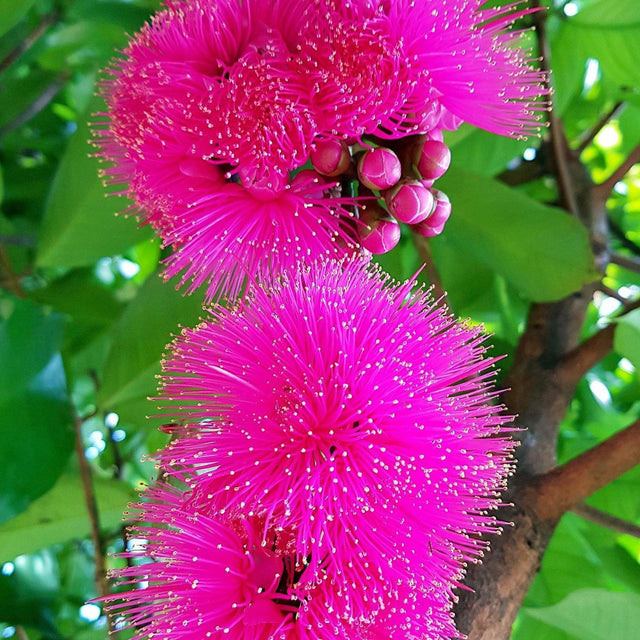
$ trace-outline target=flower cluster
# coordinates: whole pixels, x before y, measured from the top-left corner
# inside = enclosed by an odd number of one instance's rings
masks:
[[[529,10],[515,10],[514,5],[482,11],[480,0],[165,0],[166,7],[135,36],[102,84],[107,106],[104,122],[96,126],[107,179],[130,197],[137,212],[174,251],[166,265],[166,277],[178,276],[192,290],[206,283],[208,300],[221,295],[236,297],[248,276],[259,278],[269,270],[291,268],[298,260],[324,254],[338,257],[364,248],[374,252],[386,252],[398,241],[400,220],[426,236],[439,234],[451,210],[446,196],[433,187],[433,181],[446,171],[450,158],[441,131],[458,127],[462,119],[496,133],[520,137],[536,130],[544,74],[531,67],[527,52],[516,45],[521,32],[510,27]]]
[[[111,612],[121,616],[120,625],[136,627],[135,639],[191,640],[232,638],[242,640],[383,640],[443,640],[459,637],[450,611],[465,563],[477,561],[487,546],[481,535],[496,530],[499,523],[489,512],[496,508],[510,468],[512,444],[502,426],[507,419],[494,404],[492,359],[484,357],[482,332],[455,321],[412,282],[397,284],[360,257],[344,261],[318,260],[252,286],[244,300],[233,307],[214,307],[210,318],[176,338],[163,365],[161,395],[169,417],[175,420],[173,441],[159,457],[168,480],[148,490],[132,536],[147,541],[144,549],[127,554],[135,560],[115,573],[128,589],[107,599]],[[147,582],[147,588],[128,588],[132,582]],[[138,564],[136,558],[153,559],[152,563]]]

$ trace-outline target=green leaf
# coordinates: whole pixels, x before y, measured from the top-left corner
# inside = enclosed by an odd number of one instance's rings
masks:
[[[101,257],[121,253],[151,235],[149,229],[139,230],[135,219],[114,215],[127,207],[129,201],[119,196],[109,196],[98,175],[98,160],[87,157],[96,150],[87,142],[90,137],[89,125],[83,122],[89,119],[91,113],[99,109],[99,101],[95,101],[70,141],[52,185],[47,202],[37,252],[36,264],[41,267],[49,266],[72,267],[92,264]]]
[[[88,517],[82,483],[78,474],[64,473],[54,487],[30,505],[26,511],[0,527],[0,562],[8,561],[22,554],[31,553],[50,545],[88,536],[90,532],[90,522]],[[122,514],[128,502],[135,498],[134,492],[124,483],[109,479],[93,477],[93,485],[98,507],[101,527],[105,529],[116,528],[122,521]]]
[[[640,370],[640,309],[637,309],[625,315],[615,319],[616,325],[614,336],[614,349],[620,355],[627,358],[635,366],[636,370]]]
[[[640,66],[638,62],[640,55],[640,15],[637,10],[638,6],[636,0],[600,0],[586,4],[576,16],[566,21],[566,30],[571,33],[574,49],[573,55],[597,58],[603,74],[621,86],[638,86],[640,82]]]
[[[41,308],[23,300],[5,299],[2,304],[6,319],[0,323],[0,457],[3,490],[0,500],[0,522],[4,522],[24,510],[31,501],[39,497],[53,485],[64,469],[74,443],[64,369],[59,352],[63,321],[58,314],[46,315]]]
[[[147,397],[156,393],[156,375],[160,373],[160,359],[174,332],[178,332],[180,323],[189,326],[195,324],[203,313],[202,306],[202,296],[197,291],[189,297],[175,290],[171,283],[165,285],[157,274],[152,274],[143,285],[135,299],[129,304],[115,328],[113,341],[104,368],[104,378],[97,400],[103,409],[120,413],[131,403],[138,409],[146,404],[146,412],[153,410],[152,403],[144,403]]]
[[[525,297],[533,301],[548,301],[560,299],[599,277],[595,268],[586,229],[575,219],[558,209],[546,206],[494,180],[452,167],[437,183],[452,199],[453,212],[442,237],[455,244],[461,256],[468,252],[488,267],[499,273]]]
[[[0,37],[8,31],[20,21],[26,14],[36,1],[34,0],[0,0]]]
[[[602,589],[581,589],[570,594],[562,601],[550,607],[525,609],[527,614],[561,630],[576,636],[582,640],[611,640],[615,638],[624,639],[637,637],[638,629],[640,629],[640,595],[633,593],[612,592]]]
[[[496,135],[476,128],[472,133],[466,136],[452,146],[452,166],[467,170],[482,175],[493,176],[503,171],[511,160],[520,156],[527,147],[534,145],[536,141],[520,140]]]

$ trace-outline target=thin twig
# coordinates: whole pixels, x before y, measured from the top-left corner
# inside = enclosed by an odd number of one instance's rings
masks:
[[[613,234],[621,244],[625,248],[634,254],[640,256],[640,247],[627,237],[625,231],[609,216],[608,223],[609,228]]]
[[[628,299],[624,297],[616,290],[601,283],[598,286],[598,291],[599,291],[607,296],[615,299],[624,304],[628,303]]]
[[[19,277],[15,272],[8,255],[1,243],[0,245],[0,272],[5,274],[0,281],[0,286],[5,289],[11,292],[18,297],[23,298],[26,296]]]
[[[623,109],[626,103],[622,102],[617,102],[611,110],[603,115],[602,117],[594,127],[588,131],[587,135],[583,138],[579,145],[575,150],[575,153],[580,154],[588,147],[603,128],[608,122],[617,116]]]
[[[554,162],[560,200],[568,212],[577,218],[579,209],[567,159],[572,153],[568,145],[562,124],[553,107],[549,112],[548,117],[551,145],[553,152]],[[537,11],[534,15],[540,56],[540,69],[550,76],[550,60],[551,56],[549,43],[546,33],[546,9]],[[540,9],[542,6],[540,0],[532,0],[532,7]]]
[[[608,198],[616,184],[623,179],[633,166],[640,162],[640,144],[638,144],[628,155],[618,168],[613,172],[609,178],[594,187],[594,197],[603,201]]]
[[[51,102],[70,77],[69,73],[60,73],[42,92],[35,100],[28,105],[26,109],[5,125],[0,131],[0,139],[12,131],[20,127],[37,115],[41,111]]]
[[[17,639],[18,640],[29,640],[29,638],[25,630],[21,625],[17,625],[15,628],[15,635]]]
[[[638,257],[620,255],[622,254],[613,253],[610,257],[610,262],[626,269],[632,271],[640,273],[640,258]]]
[[[616,325],[612,323],[597,332],[565,355],[557,364],[554,371],[558,379],[568,386],[574,385],[594,366],[610,353],[613,347]],[[619,312],[613,317],[619,317],[640,307],[640,298],[632,301],[625,301]]]
[[[0,74],[22,55],[30,49],[35,43],[48,29],[51,26],[60,20],[62,14],[58,9],[48,14],[44,15],[39,23],[32,32],[6,55],[0,62]]]
[[[619,533],[635,537],[640,539],[640,526],[604,512],[585,503],[580,503],[571,509],[572,512],[585,519],[593,523]]]
[[[607,485],[640,463],[640,418],[621,431],[584,453],[538,478],[531,485],[531,489],[535,494],[535,511],[545,520],[554,521],[598,490]]]
[[[27,235],[24,236],[20,235],[6,235],[0,234],[0,244],[15,246],[28,247],[35,247],[37,243],[37,239],[35,236]]]
[[[413,233],[413,241],[422,262],[425,266],[425,273],[432,287],[432,294],[435,300],[439,300],[442,305],[450,308],[446,292],[443,287],[439,273],[432,255],[428,239],[416,233]]]
[[[98,506],[93,487],[90,467],[85,455],[84,445],[82,439],[82,421],[74,412],[75,450],[81,478],[86,507],[90,523],[91,534],[94,550],[95,570],[94,579],[97,592],[102,597],[109,595],[109,582],[106,574],[105,557],[106,550],[104,540],[101,534]],[[114,628],[114,622],[111,616],[107,614],[108,626],[110,630]]]

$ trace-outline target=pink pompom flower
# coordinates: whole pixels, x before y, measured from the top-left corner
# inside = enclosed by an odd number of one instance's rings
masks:
[[[336,584],[339,594],[329,608],[342,607],[348,619],[358,621],[368,614],[392,615],[384,603],[409,584],[419,595],[434,589],[450,594],[438,604],[438,611],[451,606],[451,591],[463,576],[463,563],[475,560],[487,546],[477,535],[497,529],[495,518],[486,512],[496,507],[509,470],[511,442],[500,429],[506,419],[492,403],[496,393],[490,387],[492,359],[485,359],[482,332],[454,321],[423,292],[412,292],[413,281],[399,285],[361,259],[340,263],[321,260],[278,276],[266,286],[254,285],[243,303],[233,308],[215,308],[210,319],[176,339],[164,364],[162,396],[172,416],[187,426],[177,429],[178,440],[161,455],[162,465],[189,485],[191,509],[225,515],[240,512],[264,521],[264,530],[290,531],[297,562],[306,565],[299,587],[312,588],[322,576]]]

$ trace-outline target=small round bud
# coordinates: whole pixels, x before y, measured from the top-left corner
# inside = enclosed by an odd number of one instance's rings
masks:
[[[415,180],[406,179],[385,193],[385,200],[390,211],[396,219],[407,224],[417,224],[428,218],[432,211],[434,206],[434,198],[430,191],[419,181]]]
[[[345,172],[348,168],[350,164],[350,154],[346,142],[335,139],[329,139],[325,140],[317,140],[314,144],[314,148],[311,152],[310,159],[313,166],[320,174],[331,177],[337,176]]]
[[[373,254],[382,254],[387,252],[394,248],[399,242],[401,235],[400,227],[396,221],[390,218],[376,220],[358,229],[361,245]]]
[[[276,198],[281,191],[286,188],[289,181],[288,175],[286,176],[275,172],[269,173],[259,173],[255,167],[241,167],[238,172],[238,176],[242,184],[256,199],[266,201]]]
[[[298,172],[291,180],[291,189],[295,192],[299,192],[312,199],[321,199],[325,196],[325,192],[327,188],[327,183],[324,177],[314,170],[309,169],[305,169]]]
[[[447,195],[441,191],[433,189],[432,193],[435,199],[435,207],[432,214],[424,221],[412,227],[414,231],[425,237],[433,237],[441,233],[451,213],[452,207],[449,199]]]
[[[401,174],[401,164],[399,158],[392,150],[383,147],[379,147],[363,153],[358,163],[358,175],[361,182],[365,187],[375,190],[382,190],[390,188],[400,180]]]
[[[444,137],[443,130],[439,128],[434,128],[429,130],[426,135],[428,140],[436,140],[440,142],[444,142]]]
[[[451,157],[451,153],[448,147],[444,143],[434,139],[429,139],[425,141],[416,165],[419,172],[423,178],[435,180],[443,175],[447,170],[450,164]]]

